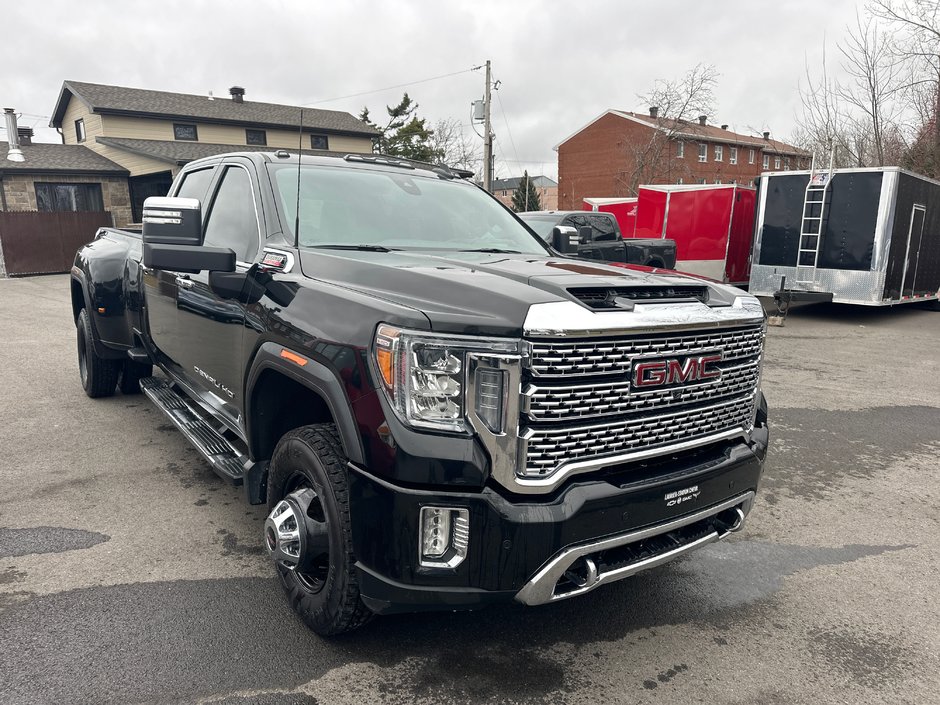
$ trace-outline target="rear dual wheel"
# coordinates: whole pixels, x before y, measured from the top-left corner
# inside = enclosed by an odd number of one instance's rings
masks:
[[[78,362],[81,384],[87,395],[92,398],[112,397],[117,386],[124,395],[136,394],[140,392],[140,380],[152,374],[153,368],[151,364],[138,362],[128,359],[109,359],[100,357],[95,350],[93,329],[87,309],[82,308],[76,321]]]
[[[92,398],[99,398],[113,395],[117,384],[123,361],[102,358],[97,355],[94,345],[94,335],[87,309],[82,308],[76,321],[78,362],[81,384],[86,394]]]

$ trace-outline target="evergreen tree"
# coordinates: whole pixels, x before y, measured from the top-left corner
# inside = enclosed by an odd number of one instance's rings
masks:
[[[379,130],[382,134],[374,140],[374,150],[380,153],[420,161],[434,163],[439,161],[443,156],[433,143],[434,131],[426,125],[426,118],[419,118],[416,113],[419,106],[405,92],[402,99],[397,106],[386,106],[389,119],[384,128],[371,121],[368,108],[364,107],[358,118]]]
[[[512,209],[516,212],[535,211],[542,210],[539,194],[534,184],[530,178],[526,170],[517,188],[514,192],[512,198]]]

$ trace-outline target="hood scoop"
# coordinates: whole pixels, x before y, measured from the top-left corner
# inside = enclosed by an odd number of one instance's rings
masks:
[[[594,310],[632,310],[636,303],[669,303],[699,301],[707,304],[710,292],[706,286],[694,285],[674,285],[670,286],[608,287],[589,287],[569,288],[568,292],[583,304]]]

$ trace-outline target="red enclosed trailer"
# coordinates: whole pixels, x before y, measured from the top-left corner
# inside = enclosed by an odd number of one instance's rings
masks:
[[[706,276],[719,281],[740,285],[748,283],[755,205],[755,189],[732,184],[717,185],[652,185],[639,187],[636,224],[634,238],[667,238],[675,240],[677,247],[677,269]]]
[[[583,198],[583,210],[606,212],[612,213],[618,222],[623,238],[633,238],[637,214],[637,206],[638,198]]]

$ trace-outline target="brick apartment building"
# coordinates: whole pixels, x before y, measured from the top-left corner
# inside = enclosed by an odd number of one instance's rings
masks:
[[[808,152],[770,137],[766,132],[761,136],[742,135],[729,130],[727,125],[717,126],[707,124],[706,116],[702,116],[696,121],[677,121],[658,117],[656,108],[651,108],[648,115],[610,109],[555,146],[558,156],[558,208],[563,209],[580,209],[584,197],[635,196],[634,182],[655,184],[684,183],[688,184],[729,183],[752,185],[761,172],[809,168],[811,156]]]
[[[558,183],[548,177],[540,175],[529,177],[539,196],[541,208],[545,210],[557,210],[558,198]],[[523,177],[520,176],[494,180],[492,187],[492,192],[505,206],[512,207],[512,197],[519,186]]]

